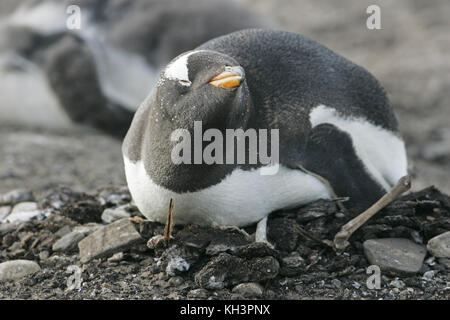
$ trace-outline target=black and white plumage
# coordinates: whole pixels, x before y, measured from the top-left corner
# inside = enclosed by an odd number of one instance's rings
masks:
[[[236,4],[214,0],[81,0],[74,1],[47,0],[24,1],[10,14],[0,19],[0,69],[3,85],[0,94],[0,118],[2,122],[17,122],[40,126],[65,128],[75,123],[90,125],[122,137],[128,128],[135,110],[154,85],[161,68],[177,55],[215,37],[237,30],[250,27],[262,27],[270,24]],[[65,26],[69,15],[66,11],[69,5],[78,5],[81,10],[81,29],[70,30]]]
[[[274,210],[297,206],[322,198],[331,198],[330,190],[316,175],[327,180],[337,195],[351,197],[346,205],[352,209],[362,210],[377,200],[407,172],[407,162],[404,144],[398,132],[397,121],[384,91],[376,79],[367,71],[321,45],[300,35],[286,32],[252,29],[233,33],[207,42],[194,50],[178,56],[162,71],[158,84],[137,111],[123,144],[123,152],[128,186],[138,207],[148,219],[164,222],[170,197],[175,200],[175,223],[196,223],[210,225],[227,225],[244,226],[264,219]],[[179,165],[171,163],[170,152],[174,145],[170,138],[170,133],[179,128],[193,130],[194,121],[202,121],[204,128],[216,128],[223,131],[227,128],[279,129],[280,154],[280,169],[275,175],[261,175],[262,166],[222,165],[217,164]],[[241,68],[246,73],[239,86],[230,89],[211,85],[211,80],[227,68]]]

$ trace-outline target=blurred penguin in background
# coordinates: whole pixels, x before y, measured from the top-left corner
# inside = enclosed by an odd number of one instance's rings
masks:
[[[242,29],[255,27],[270,28],[273,24],[230,1],[210,0],[78,0],[74,1],[48,0],[20,1],[14,4],[0,6],[0,66],[0,124],[15,124],[48,129],[63,129],[83,125],[94,127],[117,137],[123,137],[131,122],[134,112],[154,85],[160,71],[172,58],[212,38]],[[68,26],[68,18],[78,20],[78,25]]]

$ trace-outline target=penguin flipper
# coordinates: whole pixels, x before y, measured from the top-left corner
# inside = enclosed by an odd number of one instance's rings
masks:
[[[307,140],[305,149],[302,153],[299,167],[311,172],[325,179],[330,185],[336,196],[341,197],[349,197],[349,200],[344,204],[347,208],[353,211],[361,211],[366,209],[385,194],[384,189],[372,177],[368,172],[362,161],[358,157],[353,145],[351,136],[330,123],[324,123],[314,127],[309,134]]]

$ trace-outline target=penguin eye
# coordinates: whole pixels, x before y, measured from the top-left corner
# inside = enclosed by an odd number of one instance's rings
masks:
[[[183,86],[189,86],[191,85],[191,81],[185,80],[179,80],[178,82]]]

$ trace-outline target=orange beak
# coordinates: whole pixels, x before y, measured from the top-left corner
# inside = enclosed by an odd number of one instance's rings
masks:
[[[238,87],[242,82],[244,79],[244,71],[242,67],[237,66],[231,67],[227,66],[226,68],[225,66],[225,71],[217,75],[210,80],[209,83],[210,84],[217,87],[232,88]]]

